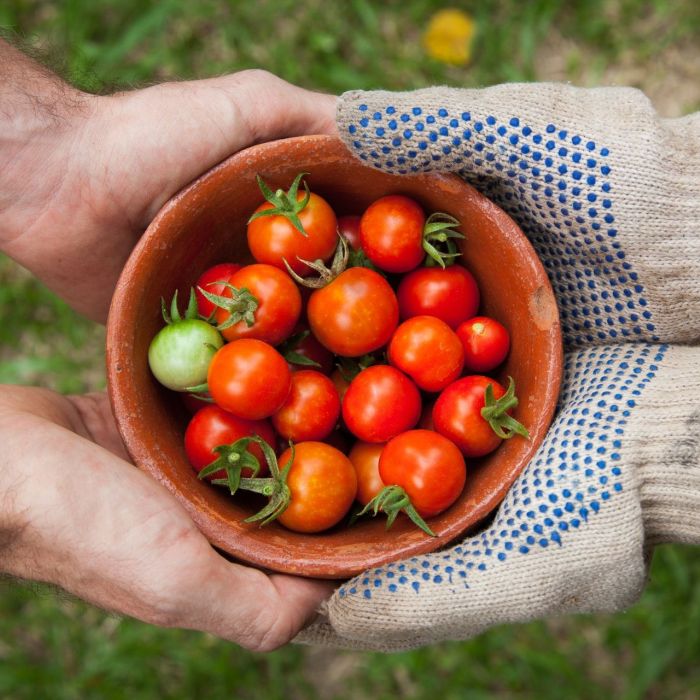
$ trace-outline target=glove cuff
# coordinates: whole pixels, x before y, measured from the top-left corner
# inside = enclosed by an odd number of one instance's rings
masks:
[[[636,407],[630,420],[629,432],[634,438],[630,448],[630,466],[635,468],[638,475],[646,544],[653,545],[669,542],[700,544],[700,348],[672,346],[667,351],[654,381],[652,394]]]
[[[697,443],[689,440],[684,444],[678,445],[679,449],[691,462],[665,466],[661,469],[648,466],[645,470],[645,482],[642,492],[642,506],[647,544],[653,545],[671,542],[700,545],[700,475],[698,475],[697,450]]]

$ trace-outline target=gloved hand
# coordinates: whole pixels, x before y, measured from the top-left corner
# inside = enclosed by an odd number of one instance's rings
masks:
[[[329,602],[323,618],[299,637],[298,641],[387,651],[412,648],[444,640],[468,638],[494,625],[574,612],[615,611],[630,605],[642,592],[653,546],[662,542],[700,543],[700,205],[700,114],[673,120],[659,119],[642,93],[631,89],[580,89],[558,84],[513,84],[478,90],[436,88],[407,93],[349,93],[343,96],[338,113],[339,132],[353,152],[369,164],[390,172],[409,173],[437,170],[459,173],[518,220],[544,262],[558,299],[566,346],[565,376],[558,413],[542,447],[514,485],[488,528],[449,549],[368,571],[341,586]]]

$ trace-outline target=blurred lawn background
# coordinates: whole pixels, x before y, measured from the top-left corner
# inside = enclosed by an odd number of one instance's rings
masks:
[[[432,84],[480,86],[506,81],[567,80],[580,85],[625,84],[644,88],[664,116],[677,116],[700,108],[700,7],[696,0],[616,0],[439,2],[435,0],[285,0],[246,2],[163,0],[67,0],[59,3],[36,0],[5,0],[0,6],[0,27],[31,45],[58,71],[85,90],[106,91],[163,80],[201,77],[258,66],[304,86],[337,93],[354,88],[412,89]],[[444,644],[394,656],[291,647],[257,656],[203,634],[159,629],[108,615],[45,587],[4,582],[0,590],[0,699],[172,698],[304,699],[395,698],[455,700],[465,698],[700,698],[700,550],[666,546],[657,551],[647,592],[632,610],[616,616],[584,616],[497,629],[469,642]],[[103,329],[80,318],[13,262],[0,256],[0,382],[40,384],[66,393],[104,388]],[[448,66],[427,55],[420,40],[428,20],[438,9],[452,5],[471,13],[477,28],[470,63]]]

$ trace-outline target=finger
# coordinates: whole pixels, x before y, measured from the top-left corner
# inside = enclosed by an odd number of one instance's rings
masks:
[[[207,631],[219,637],[228,639],[254,651],[270,651],[287,643],[315,618],[323,604],[333,594],[335,583],[278,574],[269,576],[259,570],[228,562],[211,550],[208,568],[199,567],[200,575],[189,582],[196,597],[183,591],[182,618],[176,621],[176,625]]]
[[[248,142],[255,143],[281,138],[309,134],[337,134],[335,117],[338,100],[335,96],[307,90],[293,85],[265,71],[253,70],[236,74],[221,81],[229,80],[234,88],[241,96],[239,102],[240,114],[248,129]]]

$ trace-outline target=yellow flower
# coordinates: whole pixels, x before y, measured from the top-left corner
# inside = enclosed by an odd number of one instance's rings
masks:
[[[461,9],[446,8],[435,13],[430,19],[423,38],[423,45],[428,55],[435,59],[444,63],[459,65],[464,65],[468,63],[471,57],[471,51],[475,28],[475,23],[472,17]]]

